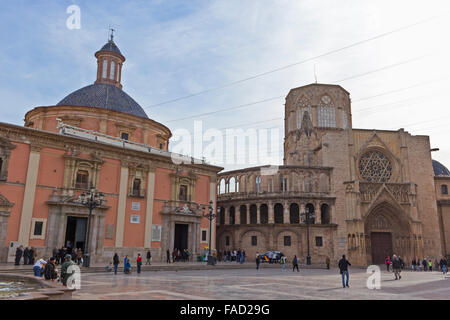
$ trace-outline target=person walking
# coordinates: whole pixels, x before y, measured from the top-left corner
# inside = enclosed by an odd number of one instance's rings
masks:
[[[49,260],[49,262],[45,265],[44,272],[44,276],[45,280],[49,280],[54,281],[57,279],[57,275],[55,263],[56,263],[56,259],[55,257],[51,257]]]
[[[24,247],[20,246],[18,247],[17,247],[15,255],[15,264],[16,266],[20,265],[20,261],[22,257],[23,253],[23,248]]]
[[[282,272],[286,271],[285,270],[286,264],[287,259],[286,256],[283,255],[280,260],[280,261],[282,268]]]
[[[427,261],[425,257],[422,262],[424,272],[425,271],[426,273],[427,269]]]
[[[67,282],[69,279],[75,272],[74,268],[72,268],[71,273],[68,272],[69,268],[76,264],[71,260],[71,256],[70,254],[66,254],[64,260],[65,260],[61,267],[61,281],[64,286],[67,286]]]
[[[390,267],[391,261],[389,257],[386,257],[385,259],[386,269],[387,267],[387,272],[388,272],[390,271]]]
[[[138,253],[137,262],[137,273],[140,274],[141,270],[142,261],[142,257],[141,257],[140,253]]]
[[[412,272],[413,271],[415,271],[416,267],[416,261],[414,257],[411,263]]]
[[[77,264],[79,265],[83,262],[82,255],[82,250],[83,249],[79,248],[77,250]]]
[[[117,253],[115,253],[113,259],[114,274],[117,275],[117,271],[119,263],[120,263],[119,256],[118,257]]]
[[[23,265],[28,265],[29,263],[29,249],[27,246],[24,250],[23,255]]]
[[[330,270],[330,260],[329,256],[327,256],[325,262],[328,270],[329,268]]]
[[[432,259],[431,257],[428,261],[429,272],[430,271],[434,270],[433,269],[433,264]]]
[[[444,257],[442,257],[439,263],[440,264],[440,268],[442,272],[444,277],[446,276],[447,270],[447,259]]]
[[[166,263],[170,263],[170,253],[169,249],[167,249],[166,254],[167,258],[166,259]]]
[[[392,261],[393,269],[395,276],[395,280],[397,280],[401,279],[401,274],[400,276],[401,270],[401,261],[399,257],[397,257],[394,253]]]
[[[131,272],[131,264],[129,259],[128,256],[125,256],[124,261],[124,273],[126,274],[130,274]]]
[[[256,254],[256,269],[259,270],[260,260],[260,256],[258,252]]]
[[[299,273],[298,260],[298,259],[296,255],[295,255],[292,261],[293,267],[293,272],[294,272],[296,268]]]
[[[146,265],[151,265],[151,256],[152,258],[150,250],[148,250],[146,258],[147,258]]]
[[[351,263],[347,260],[345,255],[343,255],[338,264],[340,271],[341,276],[342,278],[342,282],[343,288],[349,287],[349,277],[348,266],[351,266]],[[345,279],[346,277],[346,281]]]

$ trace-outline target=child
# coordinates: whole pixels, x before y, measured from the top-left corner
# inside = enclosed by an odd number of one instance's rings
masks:
[[[106,266],[107,272],[111,272],[112,270],[112,264],[110,261],[109,264]]]

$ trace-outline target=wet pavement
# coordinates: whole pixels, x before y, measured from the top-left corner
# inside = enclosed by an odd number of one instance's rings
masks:
[[[134,272],[130,275],[109,273],[81,274],[81,289],[74,293],[73,298],[78,299],[121,300],[125,299],[164,300],[220,300],[231,299],[246,300],[259,299],[263,300],[338,299],[390,300],[395,299],[450,299],[450,274],[445,279],[440,272],[416,272],[406,271],[402,272],[402,279],[395,281],[393,273],[381,272],[381,289],[367,289],[367,280],[370,276],[365,269],[350,269],[350,288],[342,288],[341,277],[337,269],[301,269],[300,272],[289,270],[282,272],[280,268],[270,268],[262,266],[259,271],[252,268],[241,269],[159,271],[145,271],[140,274]]]

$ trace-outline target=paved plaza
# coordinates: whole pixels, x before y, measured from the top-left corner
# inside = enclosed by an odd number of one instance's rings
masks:
[[[325,300],[330,299],[346,300],[350,299],[381,300],[446,299],[450,299],[450,274],[444,279],[440,272],[417,272],[403,271],[401,280],[395,282],[393,273],[381,271],[381,290],[368,290],[366,284],[369,275],[365,269],[350,268],[350,288],[342,288],[340,273],[337,269],[304,269],[299,272],[290,270],[283,272],[278,268],[263,267],[258,271],[252,268],[244,269],[192,270],[172,271],[146,271],[139,274],[134,272],[130,275],[107,273],[98,273],[82,274],[81,289],[74,293],[73,299],[104,299],[119,300],[127,299],[160,300],[237,300],[275,300],[284,299],[288,300],[309,299]]]

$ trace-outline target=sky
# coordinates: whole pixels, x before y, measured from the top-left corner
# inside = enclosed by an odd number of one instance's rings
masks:
[[[450,90],[450,44],[448,36],[450,29],[450,1],[402,1],[260,0],[186,1],[164,0],[126,1],[110,0],[83,1],[17,0],[2,2],[0,14],[0,121],[22,125],[25,113],[35,107],[55,105],[68,94],[95,81],[96,61],[94,54],[108,41],[110,25],[116,30],[114,39],[126,59],[122,72],[123,89],[142,106],[150,118],[163,123],[176,133],[182,128],[193,133],[194,121],[202,121],[203,130],[214,128],[270,129],[279,131],[279,148],[270,152],[273,157],[271,164],[281,164],[284,126],[284,99],[290,89],[316,82],[340,85],[350,93],[353,128],[397,130],[403,128],[413,135],[430,135],[431,147],[441,149],[431,155],[450,168],[450,145],[449,141],[450,107],[446,96]],[[80,7],[80,29],[69,29],[66,23],[71,14],[66,11],[71,4]],[[248,167],[248,156],[232,164],[222,164],[227,170]],[[248,144],[245,151],[252,154],[257,146]],[[171,148],[175,148],[177,143],[171,142]]]

